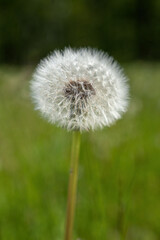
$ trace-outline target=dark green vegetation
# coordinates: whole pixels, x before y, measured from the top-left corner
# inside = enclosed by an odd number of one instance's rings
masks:
[[[46,56],[51,51],[56,48],[62,49],[65,46],[77,47],[84,46],[89,46],[109,51],[116,59],[126,61],[136,59],[160,59],[160,1],[158,0],[120,0],[116,1],[112,0],[103,0],[99,1],[95,0],[33,0],[0,0],[0,62],[11,63],[17,63],[21,64],[35,62],[39,61],[39,58]]]
[[[125,116],[113,126],[94,133],[90,132],[83,134],[80,157],[79,178],[75,231],[75,239],[79,238],[87,240],[118,240],[120,232],[125,235],[127,240],[160,240],[160,192],[159,188],[160,184],[160,101],[159,97],[160,81],[160,64],[137,62],[128,65],[124,65],[126,72],[130,79],[131,91],[131,98],[129,110]],[[5,66],[0,68],[0,197],[0,240],[62,240],[64,232],[64,223],[66,206],[71,138],[71,134],[62,129],[57,128],[49,124],[34,111],[29,97],[29,81],[33,69],[26,67],[22,68]]]

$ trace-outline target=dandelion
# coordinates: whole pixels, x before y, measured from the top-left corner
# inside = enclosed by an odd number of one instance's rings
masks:
[[[35,103],[36,109],[40,110],[41,114],[52,123],[65,128],[73,132],[73,136],[70,174],[68,196],[68,201],[65,236],[65,240],[71,240],[72,236],[76,195],[77,182],[78,162],[80,143],[80,132],[101,128],[113,124],[116,120],[121,118],[122,114],[127,110],[128,100],[128,90],[127,79],[119,65],[112,58],[100,51],[87,48],[82,48],[78,50],[74,50],[67,48],[63,51],[56,51],[45,59],[41,61],[34,74],[31,83],[31,90],[33,99]]]
[[[109,126],[121,117],[122,113],[126,111],[128,100],[128,88],[126,83],[126,79],[121,68],[119,66],[112,58],[102,52],[95,50],[82,48],[78,50],[66,49],[62,52],[60,51],[56,51],[40,63],[33,77],[31,84],[32,95],[37,109],[41,111],[42,115],[46,117],[50,122],[66,128],[69,130],[75,130],[86,131],[90,129],[94,130],[98,128],[102,128],[104,126]]]

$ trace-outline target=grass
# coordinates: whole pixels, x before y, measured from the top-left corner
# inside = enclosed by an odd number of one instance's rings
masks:
[[[160,201],[160,133],[159,129],[160,115],[160,100],[159,96],[160,82],[160,64],[137,62],[124,65],[125,71],[130,79],[131,93],[131,98],[129,110],[120,121],[110,128],[106,128],[100,131],[83,134],[81,147],[77,204],[75,228],[74,229],[75,239],[94,240],[116,240],[125,235],[127,240],[160,240]],[[58,240],[63,240],[69,170],[69,163],[71,134],[62,129],[56,128],[45,121],[33,109],[29,94],[29,81],[34,68],[23,67],[0,66],[0,73],[0,191],[0,240],[47,240],[51,239]]]

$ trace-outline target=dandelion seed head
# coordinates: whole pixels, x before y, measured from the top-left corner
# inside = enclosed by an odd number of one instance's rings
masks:
[[[91,129],[93,130],[105,126],[109,126],[114,123],[117,119],[121,118],[122,113],[127,110],[128,102],[128,90],[127,79],[124,74],[118,63],[113,60],[113,58],[102,52],[96,50],[83,48],[77,50],[73,50],[67,47],[64,51],[55,51],[48,57],[41,61],[34,74],[31,83],[31,90],[33,99],[36,107],[50,122],[66,128],[69,130],[76,130],[85,131]]]

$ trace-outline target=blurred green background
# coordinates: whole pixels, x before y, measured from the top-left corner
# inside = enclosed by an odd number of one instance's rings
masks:
[[[131,97],[128,111],[120,121],[110,128],[83,134],[80,157],[78,192],[76,215],[74,233],[74,239],[91,240],[160,240],[160,129],[159,124],[160,120],[160,43],[160,1],[156,0],[150,1],[127,0],[111,1],[79,0],[75,1],[67,0],[26,0],[0,0],[0,141],[0,240],[52,240],[63,240],[70,158],[71,133],[51,125],[41,118],[34,108],[30,98],[29,81],[36,65],[40,59],[55,49],[67,46],[75,47],[89,46],[104,50],[115,57],[121,64],[130,80],[130,93]]]
[[[101,1],[93,0],[31,0],[0,0],[0,61],[12,63],[34,63],[54,49],[69,46],[73,47],[88,46],[99,48],[107,51],[117,59],[125,61],[139,59],[160,59],[160,0],[100,0]]]

